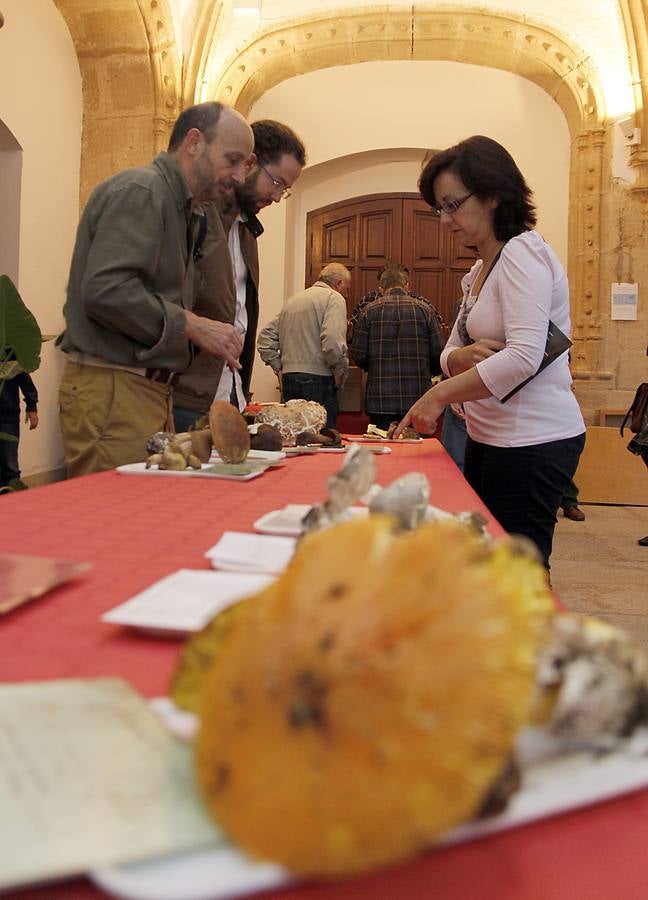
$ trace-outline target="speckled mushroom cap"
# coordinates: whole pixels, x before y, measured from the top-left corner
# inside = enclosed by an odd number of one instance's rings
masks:
[[[198,781],[210,811],[234,841],[253,856],[273,860],[300,874],[330,876],[366,870],[407,858],[425,848],[448,829],[472,817],[509,756],[517,732],[528,717],[534,695],[536,650],[543,640],[553,605],[542,568],[506,543],[489,549],[465,527],[451,523],[433,523],[394,538],[391,519],[378,516],[318,532],[305,538],[286,573],[265,592],[248,602],[246,614],[232,627],[204,681],[201,726],[196,747]]]

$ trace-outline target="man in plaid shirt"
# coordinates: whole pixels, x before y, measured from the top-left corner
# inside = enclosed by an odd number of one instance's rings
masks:
[[[390,268],[382,273],[379,280],[382,296],[366,305],[359,317],[354,329],[351,349],[354,362],[368,373],[365,410],[372,423],[380,428],[387,429],[392,421],[400,421],[416,400],[429,389],[432,377],[440,373],[439,356],[444,344],[441,325],[435,312],[429,303],[408,294],[408,276],[402,269]]]
[[[380,289],[376,289],[365,294],[358,302],[353,310],[349,324],[348,340],[351,340],[353,330],[360,316],[368,304],[381,297],[382,293]],[[449,332],[444,326],[444,322],[441,316],[428,299],[417,293],[408,289],[407,294],[428,304],[438,319],[445,338]],[[399,263],[389,261],[377,272],[378,285],[383,274],[387,269],[396,268],[404,273],[408,282],[409,280],[409,271],[407,267]]]

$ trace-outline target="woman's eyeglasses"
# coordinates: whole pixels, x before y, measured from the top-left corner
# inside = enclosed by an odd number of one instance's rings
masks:
[[[291,196],[291,189],[285,185],[285,183],[272,175],[265,166],[259,164],[258,166],[267,176],[270,180],[276,192],[280,192],[282,199],[286,199]]]
[[[473,196],[472,192],[460,198],[444,201],[436,204],[432,207],[432,211],[438,216],[444,213],[451,215],[457,211],[463,204],[466,201]]]

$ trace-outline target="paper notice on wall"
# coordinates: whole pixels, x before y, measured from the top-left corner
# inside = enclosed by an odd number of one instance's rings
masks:
[[[637,320],[638,283],[612,283],[611,290],[611,320]]]

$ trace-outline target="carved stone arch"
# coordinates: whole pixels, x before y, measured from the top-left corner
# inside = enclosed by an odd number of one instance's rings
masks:
[[[210,85],[209,96],[229,102],[245,115],[262,94],[286,79],[318,69],[373,60],[440,60],[461,62],[505,70],[531,81],[550,95],[563,111],[571,136],[568,268],[571,282],[574,337],[573,366],[575,373],[590,378],[600,369],[600,351],[602,334],[600,275],[601,199],[609,128],[603,90],[589,54],[549,28],[529,23],[524,17],[452,8],[424,11],[396,11],[383,8],[362,13],[350,12],[332,19],[321,16],[300,20],[267,31],[253,40],[229,62],[216,83]]]
[[[630,164],[637,170],[637,176],[631,191],[643,195],[644,203],[648,198],[648,20],[648,3],[644,0],[618,0],[626,33],[633,91],[634,91],[636,112],[634,118],[634,123],[641,131],[642,138],[640,143],[631,148]]]
[[[522,18],[445,7],[441,10],[419,11],[387,11],[342,13],[334,19],[319,17],[297,21],[266,31],[243,48],[209,87],[210,96],[226,101],[246,114],[259,97],[280,82],[296,75],[328,67],[377,60],[451,60],[498,68],[521,76],[536,83],[554,99],[564,112],[573,138],[583,130],[601,126],[606,114],[603,92],[596,72],[587,53],[546,28],[531,24]]]
[[[83,97],[83,131],[81,161],[80,200],[82,205],[95,184],[121,169],[149,162],[153,155],[165,145],[171,125],[179,111],[181,84],[181,67],[176,47],[172,17],[166,0],[53,0],[68,25],[81,69]]]
[[[212,0],[212,2],[204,2],[198,11],[193,29],[191,44],[185,63],[183,91],[183,105],[187,107],[206,99],[203,95],[207,88],[206,74],[215,37],[222,20],[225,9],[224,0]]]

